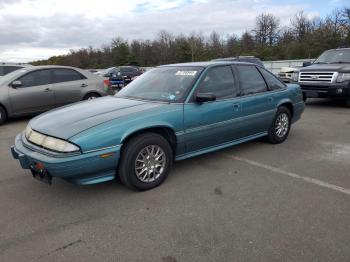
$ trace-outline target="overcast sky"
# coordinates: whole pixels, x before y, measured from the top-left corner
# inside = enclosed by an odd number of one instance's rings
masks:
[[[239,35],[246,30],[251,30],[254,25],[255,17],[262,12],[271,13],[279,17],[282,25],[288,24],[291,18],[297,11],[302,10],[311,17],[327,15],[332,10],[345,4],[348,0],[229,0],[126,0],[121,1],[111,0],[0,0],[0,61],[24,62],[47,58],[54,55],[65,54],[71,49],[92,46],[98,48],[107,43],[117,36],[127,39],[153,39],[160,30],[164,29],[174,34],[197,32],[208,33],[214,30],[223,34],[229,34],[234,33]]]

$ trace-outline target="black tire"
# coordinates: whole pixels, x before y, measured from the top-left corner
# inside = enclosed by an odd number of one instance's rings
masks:
[[[86,95],[85,96],[83,99],[84,100],[90,100],[95,99],[101,97],[99,94],[95,93],[90,93]]]
[[[171,169],[173,162],[173,152],[171,147],[169,143],[165,138],[160,135],[153,133],[143,133],[133,138],[124,145],[121,153],[121,157],[119,163],[118,173],[121,181],[124,185],[130,189],[142,191],[148,190],[154,188],[158,186],[165,180],[169,173]],[[141,152],[147,148],[153,146],[159,147],[163,151],[165,159],[165,163],[162,171],[158,178],[154,178],[155,174],[153,173],[154,181],[142,181],[137,175],[136,166],[138,162],[136,162],[137,158],[141,156]],[[147,164],[150,169],[152,164],[142,162],[143,166],[138,168],[144,168]],[[143,159],[147,162],[149,160]],[[146,173],[141,174],[145,174],[149,171],[145,171]]]
[[[5,109],[1,106],[0,107],[0,125],[1,125],[5,122],[7,118],[7,114]]]
[[[276,115],[269,129],[267,138],[270,143],[274,144],[278,144],[284,142],[287,138],[289,134],[291,126],[291,114],[288,108],[284,106],[282,106],[278,108]],[[279,134],[277,133],[281,130],[277,127],[283,125],[281,118],[283,119],[283,117],[286,117],[288,122],[287,121],[287,126],[284,125],[284,130]]]

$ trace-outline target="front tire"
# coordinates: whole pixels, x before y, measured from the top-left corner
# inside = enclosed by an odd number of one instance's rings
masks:
[[[270,143],[274,144],[278,144],[284,142],[287,138],[289,134],[291,126],[291,114],[288,108],[283,106],[282,106],[278,108],[276,115],[269,129],[267,138]]]
[[[0,125],[1,125],[6,121],[7,117],[7,115],[5,110],[1,105],[0,107]]]
[[[125,144],[122,152],[118,171],[121,182],[128,188],[142,191],[154,188],[160,185],[167,177],[171,169],[173,161],[173,152],[171,147],[167,140],[160,135],[153,133],[144,133],[133,138]]]

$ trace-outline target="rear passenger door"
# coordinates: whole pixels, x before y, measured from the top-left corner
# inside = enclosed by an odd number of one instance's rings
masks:
[[[240,112],[240,103],[237,97],[238,92],[237,83],[230,66],[217,66],[219,67],[210,68],[206,71],[195,91],[193,96],[189,102],[184,104],[184,122],[187,152],[191,152],[225,143],[235,139],[237,135],[235,131],[236,124],[234,120],[239,118]],[[211,93],[216,95],[216,101],[199,103],[194,100],[197,93]]]
[[[73,69],[67,68],[54,68],[56,69],[51,69],[52,73],[52,77],[53,81],[52,89],[55,95],[55,102],[56,106],[60,106],[75,102],[82,100],[84,91],[88,86],[88,82],[85,76]]]
[[[274,96],[269,91],[269,89],[262,75],[256,66],[252,65],[236,65],[235,67],[239,76],[240,89],[242,112],[242,119],[240,131],[240,137],[246,137],[263,133],[267,131],[271,124],[275,115]]]

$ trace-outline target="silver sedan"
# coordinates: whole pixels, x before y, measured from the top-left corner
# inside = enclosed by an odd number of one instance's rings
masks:
[[[12,117],[35,114],[68,104],[83,100],[93,99],[110,94],[112,94],[109,83],[99,76],[78,68],[58,66],[34,66],[15,71],[6,75],[0,79],[0,124],[4,123],[8,117]]]

